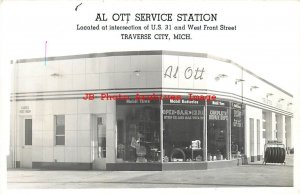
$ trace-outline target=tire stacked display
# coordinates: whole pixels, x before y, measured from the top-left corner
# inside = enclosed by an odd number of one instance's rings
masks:
[[[265,151],[265,157],[264,162],[267,163],[284,163],[285,161],[285,149],[280,147],[267,147]]]

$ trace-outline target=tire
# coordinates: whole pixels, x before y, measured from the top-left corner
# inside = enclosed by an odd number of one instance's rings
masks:
[[[174,148],[171,152],[170,156],[171,162],[173,158],[173,155],[177,153],[181,153],[183,157],[183,161],[186,161],[186,155],[182,149],[178,148]]]
[[[265,151],[264,160],[265,163],[269,163],[270,153],[270,149],[268,146]]]
[[[275,154],[274,147],[271,147],[270,161],[270,163],[274,163],[274,160],[275,156],[274,158]]]
[[[278,152],[277,154],[278,150],[275,146],[274,148],[274,158],[273,163],[277,163],[278,157]]]
[[[278,159],[277,163],[281,163],[282,157],[282,152],[281,148],[278,147]]]
[[[279,150],[276,146],[274,149],[274,162],[272,163],[278,163],[279,159],[278,161],[278,154],[279,156],[278,151]]]
[[[265,163],[284,163],[286,155],[285,150],[284,148],[274,147],[267,147],[265,153],[265,160],[264,158]]]
[[[271,163],[272,163],[272,159],[273,155],[272,157],[273,150],[272,152],[272,147],[270,147],[269,152],[269,158],[268,162]]]
[[[280,155],[279,153],[278,163],[282,163],[283,156],[282,149],[283,148],[278,148]]]
[[[271,158],[272,154],[271,156],[272,152],[272,150],[273,149],[269,148],[268,153],[268,163],[271,163]]]

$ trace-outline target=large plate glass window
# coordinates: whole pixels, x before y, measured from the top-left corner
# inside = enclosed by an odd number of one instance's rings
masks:
[[[117,103],[117,159],[118,162],[136,162],[143,163],[160,162],[160,122],[160,101],[150,101],[146,100],[142,101],[138,100],[118,100]]]
[[[203,151],[203,119],[204,101],[190,101],[186,99],[182,99],[180,100],[165,100],[163,107],[163,148],[164,158],[163,162],[199,162],[204,160]]]
[[[207,160],[209,161],[222,160],[228,160],[229,158],[229,136],[230,134],[228,130],[229,110],[228,111],[229,104],[228,102],[220,101],[210,101],[212,102],[208,102],[207,111]]]

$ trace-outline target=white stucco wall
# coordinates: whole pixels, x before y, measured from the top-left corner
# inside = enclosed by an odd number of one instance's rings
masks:
[[[11,153],[8,160],[12,167],[12,160],[21,161],[22,140],[23,138],[20,129],[21,122],[20,118],[26,116],[31,116],[33,125],[32,128],[32,162],[66,162],[89,163],[93,160],[92,148],[91,116],[94,114],[104,114],[106,119],[106,136],[107,162],[115,162],[116,153],[116,108],[115,101],[99,100],[99,98],[92,101],[86,101],[82,99],[86,90],[91,90],[123,88],[144,88],[161,87],[161,60],[162,56],[113,56],[109,57],[88,58],[67,60],[47,61],[46,65],[42,62],[33,62],[16,64],[14,78],[14,92],[22,93],[29,98],[31,91],[35,96],[42,92],[52,92],[45,94],[50,98],[61,98],[50,100],[35,100],[34,98],[28,101],[16,101],[12,107],[11,122],[11,139],[16,141],[11,141]],[[55,138],[54,115],[65,115],[65,146],[54,146]],[[27,106],[30,111],[29,113],[19,113],[23,106]],[[140,71],[138,77],[135,71]],[[15,150],[15,157],[14,156],[13,150]],[[50,76],[56,74],[59,76]],[[14,134],[15,129],[17,134]]]
[[[91,163],[93,159],[91,123],[91,117],[95,114],[104,114],[106,119],[106,143],[107,155],[106,162],[114,163],[116,158],[116,106],[115,101],[102,101],[98,99],[91,101],[86,101],[82,99],[85,92],[117,92],[123,90],[137,92],[146,88],[170,88],[176,90],[186,89],[185,94],[191,89],[191,91],[201,90],[205,92],[205,90],[211,91],[218,97],[229,100],[237,100],[242,95],[251,101],[273,106],[281,110],[291,111],[291,106],[286,105],[293,99],[282,92],[250,74],[241,70],[237,65],[212,59],[192,56],[158,55],[131,55],[126,56],[112,56],[62,60],[36,62],[18,63],[14,65],[13,86],[13,93],[18,93],[18,101],[13,101],[11,105],[11,153],[7,163],[12,166],[12,160],[21,161],[22,138],[20,130],[21,116],[31,116],[33,122],[32,161],[39,162],[66,162]],[[264,140],[262,139],[260,153],[257,153],[257,120],[260,120],[261,132],[260,138],[263,134],[262,123],[262,109],[254,106],[247,105],[245,123],[246,155],[263,155]],[[54,115],[65,115],[65,146],[54,146]],[[275,139],[275,113],[270,111],[270,132],[266,132],[268,139]],[[169,78],[164,75],[170,65],[173,69],[173,74],[178,66],[177,76]],[[254,119],[254,127],[253,142],[250,141],[250,130],[249,121],[250,117]],[[201,70],[205,68],[201,79],[194,79],[196,69]],[[191,69],[192,76],[189,80],[184,77],[187,68]],[[23,106],[29,107],[30,113],[19,113]],[[228,76],[217,80],[216,76],[223,74]],[[244,83],[234,81],[241,78],[245,79]],[[285,126],[285,117],[282,115],[282,126]],[[255,84],[259,89],[250,90]],[[266,99],[266,93],[274,94]],[[281,135],[283,140],[285,131],[282,131]],[[252,142],[253,146],[252,154],[250,147]],[[285,99],[278,103],[279,98]],[[241,91],[243,83],[243,94]],[[292,136],[287,133],[288,138]]]

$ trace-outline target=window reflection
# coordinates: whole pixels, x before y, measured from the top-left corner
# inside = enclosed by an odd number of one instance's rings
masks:
[[[244,154],[244,109],[241,104],[236,103],[232,103],[231,116],[231,149],[232,159],[237,158]]]
[[[141,105],[130,105],[117,105],[117,122],[118,128],[117,135],[118,133],[117,142],[117,157],[120,162],[160,162],[160,108],[159,104]]]
[[[195,105],[191,105],[176,104],[172,105],[164,105],[163,115],[164,121],[163,133],[164,155],[164,162],[183,162],[202,161],[204,160],[203,153],[203,106]]]
[[[151,162],[161,162],[160,135],[160,114],[163,116],[163,147],[162,156],[163,162],[199,162],[205,160],[205,151],[204,138],[206,138],[207,146],[207,161],[226,160],[237,158],[244,154],[244,110],[240,104],[232,102],[218,101],[207,103],[207,130],[206,137],[204,135],[204,103],[194,103],[187,104],[180,102],[173,103],[164,101],[163,106],[163,111],[161,114],[159,104],[117,104],[117,162],[138,162],[142,163]]]
[[[106,129],[103,123],[103,118],[101,117],[97,117],[97,137],[98,147],[97,151],[98,149],[98,155],[97,153],[98,158],[106,158]]]
[[[228,112],[227,108],[220,107],[208,106],[207,117],[208,117],[207,122],[207,159],[208,161],[221,160],[228,159],[227,155],[228,151],[227,152],[228,148],[227,128],[228,116]]]

